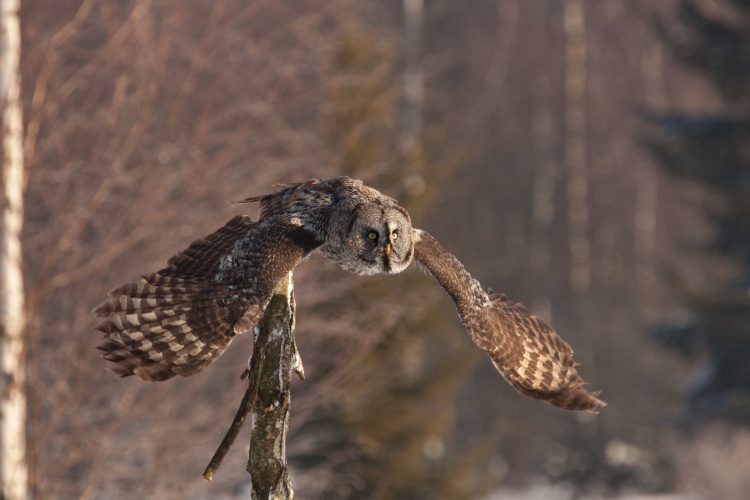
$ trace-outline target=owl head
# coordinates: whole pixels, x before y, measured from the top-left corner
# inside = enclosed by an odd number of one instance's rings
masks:
[[[346,223],[336,228],[341,241],[321,249],[322,253],[335,261],[345,269],[358,275],[393,274],[401,272],[410,264],[414,251],[414,233],[408,213],[401,207],[385,197],[385,203],[371,203],[363,204],[351,211]]]

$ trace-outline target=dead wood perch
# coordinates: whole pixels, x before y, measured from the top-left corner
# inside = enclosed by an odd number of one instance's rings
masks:
[[[238,434],[248,414],[252,410],[252,425],[250,449],[247,470],[251,474],[253,499],[292,499],[293,495],[286,458],[286,439],[289,423],[291,372],[295,371],[304,380],[304,371],[296,346],[294,334],[295,308],[292,275],[291,271],[278,285],[255,331],[256,335],[249,368],[241,376],[248,379],[248,387],[230,427],[204,473],[204,478],[210,481]]]

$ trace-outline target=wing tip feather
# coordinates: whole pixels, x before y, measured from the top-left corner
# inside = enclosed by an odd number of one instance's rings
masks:
[[[577,411],[586,411],[592,414],[599,414],[598,410],[607,406],[607,403],[599,399],[600,391],[587,392],[580,384],[578,387],[566,389],[562,391],[554,397],[545,401],[555,406],[562,409]]]

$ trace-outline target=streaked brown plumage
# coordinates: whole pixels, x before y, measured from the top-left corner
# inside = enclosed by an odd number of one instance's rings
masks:
[[[121,376],[136,375],[145,380],[164,380],[176,375],[187,376],[197,372],[219,356],[236,334],[250,331],[261,316],[278,281],[315,250],[356,274],[397,273],[405,269],[414,258],[427,269],[454,300],[458,313],[473,341],[487,352],[500,373],[517,391],[565,409],[595,411],[606,404],[582,387],[584,383],[576,372],[572,349],[544,321],[521,305],[482,287],[430,234],[412,227],[408,213],[393,200],[356,180],[342,177],[283,186],[274,193],[244,200],[261,204],[259,222],[240,215],[214,233],[193,243],[189,248],[170,259],[166,268],[142,277],[141,281],[116,287],[94,312],[106,318],[97,328],[105,334],[100,348],[113,371]]]

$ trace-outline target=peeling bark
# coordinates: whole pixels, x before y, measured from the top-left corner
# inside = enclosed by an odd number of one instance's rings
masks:
[[[277,286],[273,296],[255,330],[253,353],[247,370],[243,373],[242,378],[248,378],[248,387],[231,425],[203,475],[208,482],[212,479],[237,436],[249,412],[252,411],[252,425],[250,451],[246,470],[250,473],[252,482],[252,499],[289,500],[294,494],[289,477],[286,455],[286,438],[289,426],[291,371],[295,372],[304,380],[304,369],[294,339],[295,306],[291,271]]]
[[[255,330],[253,353],[247,370],[243,373],[242,378],[248,378],[248,387],[231,425],[203,475],[210,482],[239,432],[248,413],[252,410],[252,423],[251,440],[247,471],[251,474],[253,499],[287,500],[294,498],[286,458],[286,438],[289,426],[290,391],[292,370],[304,380],[304,371],[294,336],[295,308],[292,271],[277,286],[273,296]]]
[[[293,491],[288,471],[286,455],[286,440],[289,424],[291,372],[301,366],[294,339],[294,319],[295,307],[291,272],[287,278],[280,282],[256,330],[256,343],[264,346],[262,358],[260,359],[257,389],[257,396],[252,406],[252,426],[250,451],[247,469],[252,478],[252,499],[293,499]]]
[[[19,66],[21,46],[19,12],[20,0],[3,0],[0,13],[0,101],[2,105],[3,154],[2,177],[2,215],[0,233],[0,452],[0,481],[2,485],[1,497],[7,500],[24,499],[28,497],[28,469],[26,461],[26,448],[25,431],[26,415],[24,347],[24,335],[26,327],[20,234],[23,224],[23,195],[24,185],[23,140]]]

